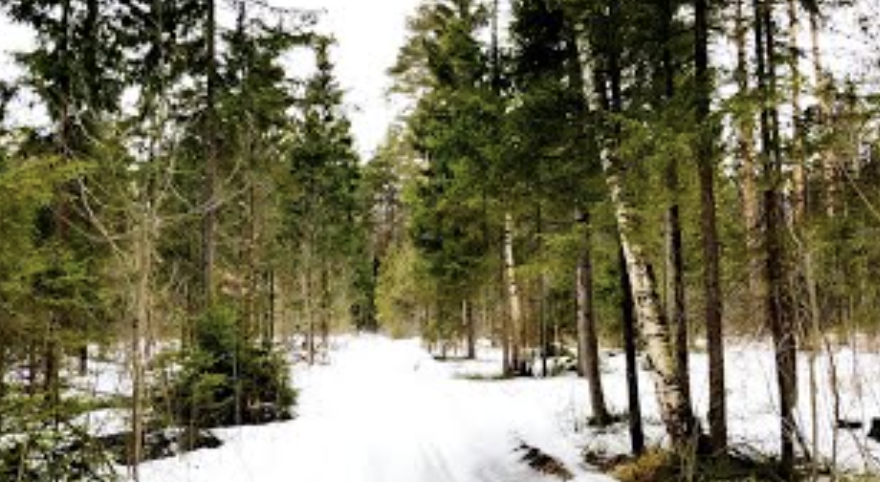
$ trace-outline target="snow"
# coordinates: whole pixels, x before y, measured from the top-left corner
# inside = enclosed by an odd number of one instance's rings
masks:
[[[831,356],[820,354],[816,361],[817,389],[817,422],[819,451],[823,460],[830,461],[834,457],[833,444],[836,421],[833,408],[834,398],[831,381],[831,360],[836,367],[841,404],[841,419],[863,423],[863,428],[854,430],[837,430],[836,466],[851,471],[880,473],[880,443],[867,438],[871,417],[880,417],[880,355],[868,346],[855,346],[851,341],[846,348],[833,351]],[[725,352],[727,401],[730,447],[736,451],[761,457],[778,454],[780,428],[774,353],[769,343],[739,341],[729,343]],[[625,378],[625,361],[622,354],[605,351],[603,377],[607,400],[611,409],[619,414],[627,411],[627,396]],[[648,442],[660,446],[666,442],[660,419],[651,375],[643,368],[639,374],[642,409]],[[798,360],[799,393],[795,415],[806,445],[811,451],[813,446],[808,354],[800,352]],[[699,350],[690,355],[691,389],[696,413],[700,416],[703,427],[708,427],[707,416],[709,403],[708,380],[708,356]],[[614,454],[627,453],[629,441],[625,434],[626,427],[622,424],[614,430],[600,432],[587,429],[581,439],[585,449]],[[587,388],[579,386],[577,390],[578,410],[586,410]]]
[[[536,482],[560,479],[538,474],[525,463],[517,449],[523,442],[560,460],[578,481],[611,481],[583,464],[572,436],[581,383],[571,379],[496,381],[475,382],[460,376],[472,367],[467,363],[438,363],[414,340],[395,341],[373,336],[340,339],[327,366],[294,370],[301,395],[296,420],[260,427],[245,427],[217,431],[226,444],[218,449],[197,451],[177,458],[150,462],[141,466],[141,480],[148,482],[229,482],[306,480],[312,482]]]
[[[499,379],[502,353],[485,341],[480,344],[478,361],[435,361],[416,340],[392,340],[377,336],[335,338],[327,364],[309,367],[302,363],[293,366],[293,381],[300,393],[296,420],[259,427],[243,427],[216,431],[225,446],[143,464],[141,480],[148,482],[265,482],[299,480],[314,482],[533,482],[559,480],[537,474],[522,459],[521,444],[536,447],[560,461],[582,481],[610,481],[582,463],[584,450],[612,455],[628,453],[629,445],[626,421],[602,430],[588,426],[589,404],[586,382],[571,373],[548,379]],[[837,348],[816,358],[819,451],[822,459],[854,471],[880,473],[880,443],[866,438],[871,418],[880,417],[880,350],[870,338],[857,337],[832,342]],[[769,342],[729,339],[726,354],[730,443],[733,450],[762,457],[778,453],[779,426],[773,351]],[[121,351],[92,362],[87,376],[75,378],[75,390],[100,397],[124,395],[131,385]],[[619,350],[603,350],[602,373],[607,402],[613,413],[626,413],[625,359]],[[639,374],[642,408],[648,442],[659,446],[666,442],[655,398],[651,375],[643,367]],[[696,412],[707,427],[708,395],[707,355],[699,345],[691,354],[692,392]],[[799,354],[799,395],[796,416],[807,447],[813,448],[808,354]],[[129,423],[126,409],[104,409],[81,416],[77,421],[99,436],[126,430]],[[831,368],[835,366],[842,420],[864,424],[857,430],[836,430]]]

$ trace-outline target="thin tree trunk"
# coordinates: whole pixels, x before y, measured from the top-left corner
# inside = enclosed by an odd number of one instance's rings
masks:
[[[462,301],[462,320],[466,333],[466,355],[468,359],[476,359],[476,318],[473,313],[472,303],[471,303],[466,299]]]
[[[131,416],[132,430],[130,453],[131,475],[133,480],[139,480],[139,465],[143,458],[144,427],[143,422],[144,365],[142,355],[144,337],[143,332],[150,316],[150,287],[152,268],[152,230],[153,220],[147,203],[141,203],[138,209],[135,231],[135,240],[132,252],[135,280],[131,340],[131,362],[132,384]]]
[[[304,315],[306,319],[306,329],[307,357],[309,365],[313,365],[315,361],[315,353],[316,349],[315,342],[315,323],[314,314],[312,309],[311,288],[311,269],[310,265],[311,261],[307,254],[306,265],[303,271],[301,285],[304,310]]]
[[[7,386],[6,385],[7,359],[8,355],[8,346],[5,337],[0,337],[0,402],[2,402],[6,395]],[[2,426],[2,413],[0,413],[0,426]]]
[[[593,291],[593,273],[589,213],[576,213],[576,220],[584,226],[585,230],[578,255],[576,279],[577,323],[578,330],[580,371],[587,380],[589,389],[593,423],[600,426],[604,426],[610,424],[610,418],[605,401],[601,377],[599,348],[595,317]]]
[[[511,303],[509,303],[508,288],[506,274],[507,269],[506,262],[506,250],[502,249],[500,253],[501,257],[501,268],[498,274],[498,295],[500,300],[505,300],[505,302],[500,304],[499,310],[501,323],[500,332],[502,355],[502,368],[505,375],[512,375],[511,339],[512,335],[511,322],[511,316],[509,316],[509,310]]]
[[[814,95],[818,99],[819,115],[819,124],[827,127],[831,113],[831,89],[830,80],[824,70],[821,51],[819,16],[819,12],[810,12],[810,29],[813,66],[815,80]],[[825,209],[828,217],[834,217],[840,208],[836,168],[837,168],[836,154],[827,150],[819,150],[820,164],[823,172],[825,193]]]
[[[794,125],[791,152],[793,189],[792,190],[792,200],[793,220],[796,226],[802,225],[805,216],[807,199],[806,186],[806,160],[801,102],[802,76],[800,69],[800,52],[798,38],[800,33],[797,0],[788,0],[789,29],[788,33],[789,61],[789,69],[791,77],[791,98],[792,116]]]
[[[818,296],[814,270],[813,254],[807,246],[804,252],[804,275],[809,304],[810,332],[809,378],[810,390],[810,411],[812,426],[812,452],[815,457],[813,468],[813,475],[814,479],[818,476],[820,453],[820,443],[818,395],[819,390],[817,369],[818,355],[822,351],[820,319],[821,314],[819,306]],[[835,418],[835,425],[839,418]]]
[[[274,269],[270,269],[267,274],[268,278],[269,292],[269,303],[267,309],[266,331],[264,337],[264,346],[268,348],[272,346],[275,338],[276,326],[276,295],[277,291],[276,282],[276,277]]]
[[[626,260],[622,247],[619,256],[620,285],[622,296],[622,319],[624,344],[626,363],[626,371],[629,414],[629,428],[632,454],[641,455],[645,449],[645,439],[641,412],[637,354],[637,330],[632,293]]]
[[[780,192],[782,179],[782,165],[778,113],[773,104],[776,98],[775,49],[775,26],[773,21],[772,6],[768,0],[754,0],[757,73],[759,87],[764,103],[761,113],[761,123],[764,163],[764,173],[766,189],[764,194],[765,216],[765,234],[767,297],[767,316],[772,328],[776,357],[777,378],[780,401],[781,448],[780,471],[783,477],[788,477],[793,473],[795,433],[794,406],[796,402],[796,339],[792,320],[784,257],[785,251],[780,230],[784,222],[783,205]]]
[[[551,341],[547,302],[547,286],[546,273],[542,273],[539,282],[539,295],[540,299],[539,303],[540,333],[539,341],[541,348],[542,377],[549,377],[549,359],[552,341]]]
[[[507,373],[516,373],[520,368],[520,330],[522,326],[522,311],[519,285],[516,278],[516,264],[514,254],[514,220],[512,214],[508,213],[505,215],[504,238],[504,261],[506,277],[507,293],[510,311],[509,316],[510,324],[509,328],[510,352],[510,365],[507,369]]]
[[[698,131],[696,147],[701,198],[700,209],[704,274],[704,301],[709,363],[710,404],[709,411],[711,444],[716,452],[724,451],[727,446],[726,395],[724,375],[724,348],[722,318],[722,301],[720,277],[720,254],[716,216],[714,134],[711,128],[710,112],[712,85],[709,68],[709,21],[710,9],[708,0],[695,0],[695,42],[696,110]]]
[[[757,326],[764,326],[765,311],[764,304],[766,288],[764,284],[764,264],[762,260],[762,233],[760,207],[757,183],[754,138],[755,133],[754,116],[750,110],[746,110],[737,116],[738,153],[740,160],[740,177],[742,188],[743,209],[746,233],[746,245],[749,269],[747,274],[749,287],[749,301],[755,309],[751,310]],[[746,41],[748,29],[745,13],[744,0],[736,0],[736,22],[734,38],[737,52],[737,63],[735,75],[740,96],[744,98],[750,94],[747,45]]]
[[[665,180],[670,199],[665,218],[665,261],[667,289],[666,305],[675,343],[679,383],[683,388],[689,404],[690,400],[688,324],[686,313],[686,300],[682,232],[679,199],[680,184],[679,173],[679,162],[677,156],[671,156],[666,167]],[[660,35],[663,40],[662,63],[666,107],[671,106],[675,95],[675,69],[671,47],[673,15],[671,0],[663,0],[660,22]]]
[[[84,341],[78,348],[78,372],[81,377],[87,375],[88,371],[89,349],[88,342]]]
[[[204,304],[207,309],[213,301],[215,287],[214,272],[216,261],[217,200],[219,165],[216,141],[216,128],[215,95],[217,71],[215,46],[216,24],[215,0],[206,0],[206,10],[205,32],[207,69],[206,78],[206,115],[204,136],[206,161],[205,174],[204,212],[202,223],[202,278],[204,293]]]
[[[321,323],[320,330],[322,347],[325,354],[329,352],[329,341],[332,311],[330,295],[330,287],[328,269],[325,264],[321,270]]]

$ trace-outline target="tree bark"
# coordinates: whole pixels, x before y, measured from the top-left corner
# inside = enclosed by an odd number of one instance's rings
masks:
[[[132,385],[131,415],[132,431],[130,447],[130,470],[133,481],[139,480],[139,465],[143,458],[143,448],[144,432],[143,415],[144,374],[143,351],[144,329],[147,325],[151,309],[150,290],[153,254],[153,227],[155,223],[148,203],[144,202],[136,206],[135,235],[131,253],[135,283],[133,291],[132,310],[131,343],[130,351],[131,361]]]
[[[476,359],[476,318],[473,313],[472,304],[466,299],[462,301],[462,322],[466,331],[466,357],[471,360]]]
[[[644,249],[634,238],[634,232],[638,219],[636,212],[624,199],[622,182],[614,167],[617,162],[609,160],[606,164],[606,179],[611,192],[617,220],[636,312],[646,351],[652,368],[661,416],[674,446],[679,449],[686,447],[695,440],[698,428],[687,398],[687,391],[680,383],[677,360],[667,319],[662,309],[656,287],[656,279]]]
[[[772,329],[776,358],[777,381],[780,400],[780,429],[781,439],[780,474],[786,478],[792,474],[794,463],[795,421],[793,412],[796,401],[796,339],[792,320],[785,262],[785,252],[781,231],[785,216],[780,192],[782,183],[782,165],[778,113],[773,103],[776,99],[775,38],[772,6],[769,0],[754,0],[755,18],[755,39],[758,86],[762,97],[761,124],[764,165],[765,252],[767,293],[767,317]]]
[[[686,312],[686,299],[682,231],[679,200],[680,186],[678,157],[672,156],[668,161],[666,172],[666,187],[670,197],[670,201],[665,218],[666,256],[665,262],[667,287],[666,306],[673,335],[677,368],[678,381],[684,392],[684,396],[690,405],[689,342],[689,330]],[[660,35],[663,42],[662,55],[665,107],[671,106],[675,95],[675,69],[671,46],[672,38],[673,8],[670,0],[663,0],[661,4],[660,27]]]
[[[810,24],[811,46],[815,81],[814,94],[818,100],[819,114],[819,124],[826,127],[831,113],[831,89],[830,80],[824,70],[821,52],[819,16],[819,12],[810,12]],[[819,154],[821,168],[823,172],[825,196],[825,210],[828,217],[834,217],[839,210],[839,198],[836,168],[837,164],[835,154],[826,150],[821,150]]]
[[[585,230],[578,255],[576,279],[577,323],[578,330],[580,371],[587,380],[589,389],[593,423],[600,426],[604,426],[610,424],[610,419],[605,400],[601,377],[599,348],[595,318],[593,291],[593,269],[592,262],[589,213],[576,213],[576,220],[583,225]]]
[[[309,365],[313,365],[315,361],[316,343],[315,339],[316,335],[315,319],[312,307],[311,278],[310,256],[306,255],[306,265],[303,271],[301,283],[302,294],[304,310],[304,316],[306,320],[306,333],[307,357]]]
[[[716,216],[715,179],[714,131],[711,127],[710,113],[712,85],[709,68],[709,0],[695,0],[695,54],[696,100],[695,104],[697,133],[696,148],[701,199],[700,211],[704,273],[704,296],[709,365],[710,403],[709,413],[711,442],[714,450],[718,452],[726,450],[727,445],[726,396],[724,374],[724,348],[722,318],[722,302],[720,276],[720,254]]]
[[[755,130],[754,119],[751,109],[742,109],[746,111],[737,115],[737,149],[741,164],[739,172],[742,188],[743,211],[745,223],[748,266],[749,301],[755,308],[752,312],[757,326],[764,326],[765,310],[764,305],[766,287],[764,283],[764,264],[762,260],[762,233],[760,205],[756,175],[757,171],[754,140]],[[744,0],[736,0],[736,23],[734,37],[737,54],[737,64],[735,73],[740,97],[746,98],[750,93],[749,70],[746,38],[748,30],[745,14]]]
[[[621,247],[619,254],[620,285],[622,296],[622,320],[625,355],[629,416],[629,427],[631,446],[631,450],[634,455],[641,455],[645,449],[645,439],[641,412],[637,354],[637,331],[631,287],[627,270],[627,264],[625,256]]]
[[[509,373],[516,373],[520,366],[520,329],[522,325],[522,312],[519,285],[516,278],[516,264],[514,254],[514,220],[512,214],[508,213],[505,215],[504,236],[504,259],[509,307],[509,317],[510,323],[508,335],[510,343],[510,365],[505,370]]]
[[[683,449],[694,441],[698,432],[698,427],[687,396],[687,390],[679,383],[677,360],[666,315],[662,308],[653,269],[648,260],[647,253],[635,234],[642,219],[625,195],[621,164],[618,154],[620,127],[612,120],[608,137],[602,151],[602,164],[616,219],[637,318],[645,345],[646,353],[651,364],[661,416],[673,446],[677,449]],[[617,25],[619,21],[619,4],[613,2],[606,20],[610,27],[609,35],[612,39],[606,53],[607,72],[611,95],[608,107],[612,114],[619,115],[623,112],[620,58],[620,48],[617,44]]]
[[[218,188],[219,164],[216,141],[216,120],[215,95],[217,76],[215,36],[216,38],[216,13],[214,0],[206,0],[206,16],[204,30],[207,68],[206,77],[206,114],[203,140],[205,144],[206,165],[205,174],[204,212],[202,222],[202,278],[204,293],[204,307],[209,308],[213,301],[215,288],[214,273],[216,261],[216,240],[218,200],[217,195]]]
[[[794,126],[791,149],[792,163],[792,178],[793,182],[792,191],[792,200],[793,220],[796,226],[802,225],[805,216],[807,199],[806,186],[806,160],[801,102],[802,76],[800,69],[800,52],[798,40],[800,29],[797,0],[788,0],[789,29],[788,33],[789,61],[789,69],[791,77],[791,97],[792,117]]]

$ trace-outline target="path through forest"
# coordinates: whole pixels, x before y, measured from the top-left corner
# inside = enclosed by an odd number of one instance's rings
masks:
[[[455,375],[464,365],[438,363],[414,341],[393,341],[376,336],[341,341],[328,365],[306,370],[295,370],[296,384],[301,389],[297,420],[263,427],[236,428],[221,433],[227,443],[221,449],[200,451],[177,459],[146,464],[143,479],[150,482],[195,481],[265,482],[302,480],[312,482],[521,482],[562,480],[536,472],[523,460],[522,443],[534,446],[558,459],[581,481],[602,481],[608,478],[587,472],[577,461],[577,449],[563,441],[553,414],[549,413],[509,382],[471,382]]]

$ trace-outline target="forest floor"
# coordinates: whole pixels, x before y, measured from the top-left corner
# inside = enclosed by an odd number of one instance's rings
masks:
[[[380,337],[338,338],[328,364],[308,368],[296,365],[293,377],[300,394],[295,420],[258,427],[242,427],[216,431],[225,444],[220,448],[197,451],[180,457],[150,462],[141,466],[141,480],[148,482],[286,482],[293,481],[324,482],[537,482],[567,480],[598,482],[611,480],[585,466],[572,434],[575,413],[571,411],[578,390],[549,380],[509,381],[473,381],[464,376],[470,368],[487,370],[485,363],[437,362],[414,340],[393,341]],[[533,464],[536,452],[545,463]]]

